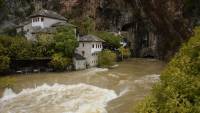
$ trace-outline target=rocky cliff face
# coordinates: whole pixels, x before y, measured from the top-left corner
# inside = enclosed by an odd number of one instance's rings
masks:
[[[49,9],[55,10],[59,12],[64,15],[66,15],[71,18],[81,18],[85,16],[88,16],[92,18],[96,21],[96,30],[106,30],[114,32],[122,31],[127,34],[128,39],[130,42],[130,46],[132,50],[134,56],[139,57],[154,57],[162,59],[168,58],[174,54],[177,50],[181,43],[188,39],[191,34],[190,29],[189,22],[184,13],[185,12],[184,7],[185,5],[183,0],[39,0],[43,2],[43,7]],[[1,27],[4,25],[15,24],[24,17],[31,14],[34,10],[35,5],[33,0],[15,0],[4,0],[4,7],[0,7],[3,11],[0,15],[0,23]],[[4,21],[8,19],[10,21]]]
[[[188,39],[188,38],[191,34],[189,24],[187,20],[183,15],[184,2],[181,0],[154,0],[150,1],[142,0],[136,0],[135,3],[134,3],[129,0],[126,0],[132,3],[132,7],[139,7],[139,8],[144,15],[140,16],[147,19],[146,23],[147,22],[143,27],[147,27],[147,36],[149,41],[151,42],[152,38],[155,41],[152,46],[149,43],[149,47],[142,49],[142,53],[143,52],[148,48],[152,48],[154,55],[162,59],[164,59],[168,58],[174,54],[177,50],[181,43]],[[138,3],[138,6],[134,5]],[[142,21],[144,20],[143,18]],[[149,34],[154,34],[152,35]]]

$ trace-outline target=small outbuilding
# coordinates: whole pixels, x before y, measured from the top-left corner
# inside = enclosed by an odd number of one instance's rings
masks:
[[[79,54],[76,53],[73,58],[74,69],[77,70],[83,70],[87,68],[86,65],[86,58],[85,58]]]

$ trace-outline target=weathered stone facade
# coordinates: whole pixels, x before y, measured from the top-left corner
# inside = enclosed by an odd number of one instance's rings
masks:
[[[98,37],[91,35],[86,35],[88,36],[79,37],[82,39],[79,39],[79,46],[76,50],[76,54],[77,53],[81,55],[86,58],[86,63],[87,67],[94,67],[98,65],[98,53],[102,51],[103,48],[102,43],[103,41],[99,39],[96,38]],[[90,39],[94,37],[95,37],[95,39]],[[95,40],[96,39],[98,40]]]
[[[74,69],[77,70],[81,70],[86,69],[86,59],[82,56],[81,55],[76,53],[73,58]]]

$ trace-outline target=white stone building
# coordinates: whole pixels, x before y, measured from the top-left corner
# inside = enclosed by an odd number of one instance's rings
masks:
[[[71,25],[67,23],[67,19],[64,17],[53,11],[47,10],[42,9],[42,10],[39,11],[31,15],[28,20],[20,24],[17,28],[17,32],[20,33],[20,32],[24,33],[25,37],[30,40],[34,40],[35,37],[38,32],[43,31],[41,32],[48,31],[49,34],[50,29],[55,29],[55,26],[58,25]],[[75,36],[76,34],[76,28],[75,30]],[[55,30],[50,30],[53,31]]]
[[[82,55],[85,59],[86,57],[86,63],[87,67],[93,67],[98,65],[98,56],[99,52],[101,52],[103,48],[102,44],[104,41],[96,36],[92,35],[88,35],[81,37],[77,40],[79,40],[79,46],[76,50],[76,53]]]

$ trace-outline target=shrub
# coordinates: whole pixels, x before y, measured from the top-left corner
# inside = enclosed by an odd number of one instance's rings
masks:
[[[55,51],[55,40],[53,39],[53,35],[49,34],[39,34],[36,39],[37,39],[35,43],[34,42],[34,46],[33,50],[34,56],[41,57],[51,57]]]
[[[200,27],[199,27],[195,29],[195,34],[189,41],[189,42],[184,44],[177,55],[173,58],[164,71],[161,76],[161,81],[154,87],[151,95],[149,99],[144,100],[144,102],[138,106],[137,111],[137,113],[191,113],[200,113],[200,59]],[[149,109],[153,109],[151,110],[149,112]]]
[[[99,55],[99,66],[102,67],[108,67],[113,65],[116,60],[116,54],[113,52],[109,50],[103,50]]]
[[[13,37],[8,39],[11,41],[7,41],[5,42],[9,44],[7,44],[8,46],[7,45],[8,52],[8,56],[13,59],[21,59],[28,58],[32,57],[32,42],[28,41],[27,41],[25,37]]]
[[[127,58],[131,56],[131,53],[129,48],[120,47],[119,49],[120,55],[122,58],[123,60],[123,58]]]
[[[55,69],[53,70],[60,71],[64,71],[69,64],[71,64],[71,59],[69,58],[62,57],[64,56],[61,54],[54,54],[52,57],[52,59],[49,65],[53,68]]]

